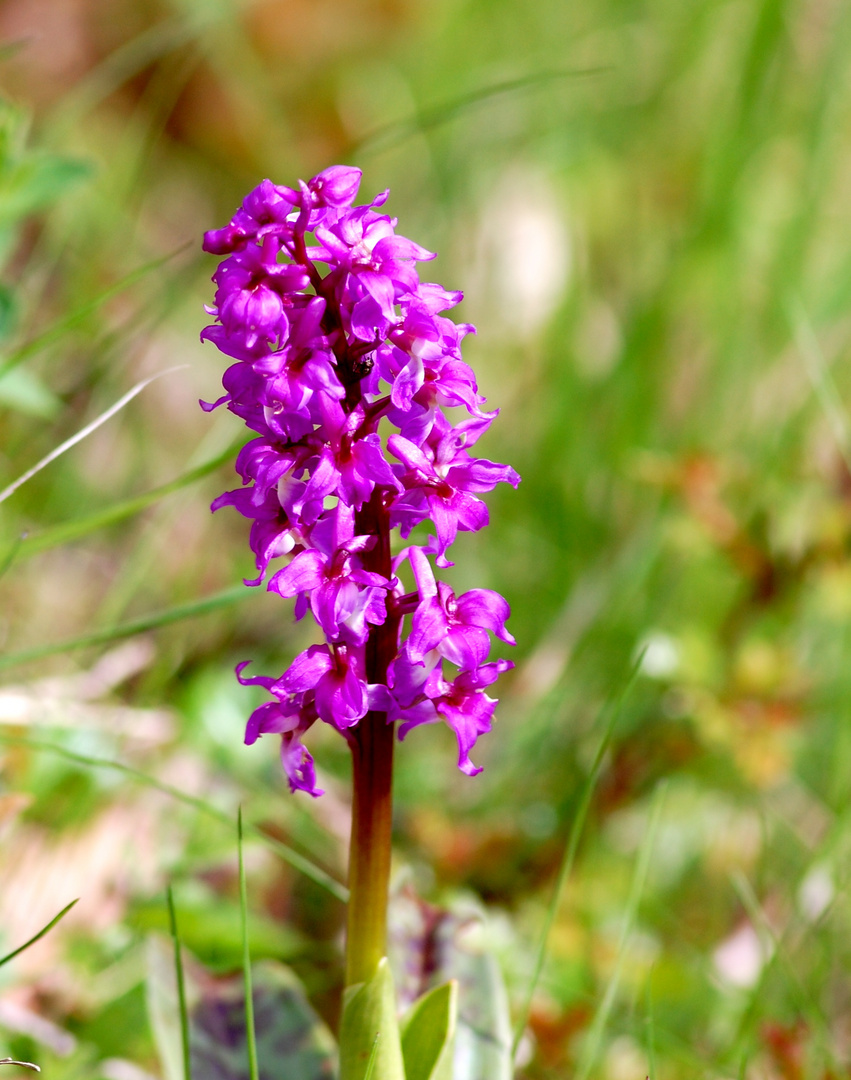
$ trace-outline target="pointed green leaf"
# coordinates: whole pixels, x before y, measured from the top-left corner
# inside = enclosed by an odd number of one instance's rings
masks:
[[[428,992],[416,1001],[403,1021],[402,1047],[406,1080],[452,1080],[453,1074],[452,1070],[458,1003],[458,984],[455,979]]]
[[[340,1080],[365,1080],[369,1074],[370,1080],[405,1080],[405,1075],[396,1010],[394,987],[388,959],[383,958],[375,975],[369,982],[348,987],[345,993],[340,1035]]]
[[[410,972],[425,970],[425,956],[438,957],[437,967],[431,967],[426,989],[431,989],[452,980],[457,980],[457,1016],[451,1080],[512,1080],[511,1029],[507,994],[498,964],[477,932],[478,912],[466,904],[424,916],[422,905],[410,895],[400,895],[391,900],[390,917],[394,947],[392,957],[401,997],[408,999],[422,987],[411,986]]]

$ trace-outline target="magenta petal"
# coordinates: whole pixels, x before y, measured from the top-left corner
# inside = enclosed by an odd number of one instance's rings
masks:
[[[380,260],[405,259],[412,259],[420,261],[426,261],[435,258],[436,254],[431,252],[405,237],[397,236],[388,236],[378,241],[373,248],[373,257]]]
[[[319,681],[316,688],[316,709],[321,719],[342,731],[356,723],[367,712],[368,696],[366,684],[361,682],[349,669],[342,678],[335,672],[330,672]]]
[[[388,683],[393,691],[394,698],[403,707],[409,706],[424,693],[425,684],[430,676],[431,668],[422,664],[413,664],[404,653],[398,656],[391,666],[388,673]]]
[[[346,166],[331,166],[320,173],[309,182],[308,186],[319,198],[322,202],[335,207],[349,206],[356,195],[360,184],[362,173],[358,168]]]
[[[412,356],[396,377],[391,394],[391,400],[394,406],[404,411],[408,411],[411,407],[414,396],[423,385],[425,374],[422,360],[417,356]]]
[[[450,503],[457,518],[458,528],[464,531],[477,531],[487,526],[489,519],[489,513],[486,504],[480,500],[463,492],[457,492]]]
[[[490,589],[472,589],[457,598],[457,614],[461,622],[469,626],[481,627],[491,631],[502,640],[509,644],[515,644],[515,639],[505,628],[505,623],[510,615],[510,606],[501,595]]]
[[[459,705],[443,699],[436,703],[437,710],[444,716],[449,726],[455,733],[459,749],[458,768],[468,776],[474,776],[482,771],[482,767],[475,766],[470,759],[469,754],[479,736],[491,731],[491,722],[497,701],[479,693],[465,697]]]
[[[447,502],[438,496],[429,496],[428,500],[431,518],[435,526],[438,544],[438,554],[442,556],[455,540],[458,528],[458,516],[447,503]]]
[[[297,656],[279,682],[282,689],[288,693],[295,693],[315,688],[321,678],[333,668],[334,660],[327,645],[313,645]]]
[[[289,738],[285,736],[282,740],[281,751],[281,762],[292,792],[299,790],[304,791],[314,797],[321,796],[325,791],[317,787],[314,760],[309,752],[294,735]]]
[[[490,648],[490,643],[486,630],[474,627],[455,627],[444,637],[438,646],[440,653],[463,671],[479,668],[487,658]]]
[[[468,491],[485,492],[492,490],[499,482],[507,482],[516,488],[520,481],[520,477],[511,467],[484,460],[475,460],[463,466],[450,469],[447,475],[448,482],[455,486]]]
[[[285,716],[278,702],[267,702],[252,712],[247,722],[244,739],[245,745],[251,745],[263,734],[276,732],[280,733],[289,729],[297,722],[291,717]]]
[[[441,719],[432,700],[425,700],[407,708],[400,708],[396,710],[396,718],[402,721],[398,729],[398,737],[402,741],[412,728],[431,723],[435,723]],[[392,718],[389,713],[388,719]]]
[[[209,413],[213,411],[227,401],[231,395],[225,394],[212,403],[205,402],[203,399],[199,399],[199,405],[201,406],[202,410]]]
[[[393,320],[396,316],[394,303],[395,293],[393,283],[387,275],[365,270],[358,273],[358,279],[366,288],[369,293],[377,303],[384,317]]]
[[[392,454],[405,464],[411,470],[420,472],[425,476],[434,475],[433,467],[421,450],[407,439],[397,434],[391,434],[388,438],[388,447]]]
[[[278,571],[269,582],[268,590],[276,592],[284,598],[292,597],[318,587],[325,579],[326,558],[316,550],[306,550],[295,556],[288,566]]]
[[[407,648],[409,658],[415,663],[421,662],[427,652],[439,645],[447,634],[448,626],[445,614],[439,601],[433,597],[422,602],[413,614],[411,634],[408,639]]]
[[[437,596],[437,589],[433,572],[426,554],[420,547],[412,546],[408,551],[408,556],[421,600]]]
[[[391,713],[398,708],[395,700],[388,687],[383,684],[368,684],[368,708],[372,711]]]
[[[267,689],[271,689],[276,680],[266,676],[257,676],[246,678],[242,677],[242,672],[246,667],[250,665],[251,661],[245,661],[238,663],[235,669],[236,676],[241,685],[245,686],[252,685],[260,685]]]
[[[339,483],[339,473],[334,463],[332,454],[329,449],[321,455],[317,464],[313,470],[304,494],[304,503],[321,499],[335,491]]]
[[[368,295],[358,301],[354,306],[351,313],[350,322],[353,334],[362,341],[371,342],[378,336],[382,336],[387,324],[386,318],[379,303],[372,296]]]
[[[462,673],[455,679],[455,685],[462,690],[480,689],[490,685],[498,678],[501,673],[514,668],[514,663],[506,659],[501,659],[484,665],[475,670]]]

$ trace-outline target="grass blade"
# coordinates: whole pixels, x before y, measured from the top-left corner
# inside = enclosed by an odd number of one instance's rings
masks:
[[[172,886],[167,887],[167,900],[171,935],[173,940],[176,978],[181,1027],[181,1034],[184,1075],[184,1080],[191,1080],[191,1064],[189,1030],[189,1021],[186,997],[184,972],[182,960],[181,947],[174,904]]]
[[[205,477],[233,458],[235,454],[243,444],[243,440],[239,440],[215,457],[168,482],[142,494],[129,498],[88,516],[65,522],[21,538],[16,546],[5,558],[8,563],[75,540],[133,516],[167,496]]]
[[[252,593],[242,585],[206,597],[144,616],[75,638],[0,656],[0,670],[46,657],[106,643],[162,627],[187,618],[200,616],[245,599]]]
[[[662,781],[657,786],[653,799],[648,825],[639,851],[618,946],[616,962],[601,1002],[591,1024],[576,1073],[576,1080],[586,1080],[591,1074],[596,1062],[605,1029],[614,1001],[620,981],[625,951],[634,923],[646,881],[667,787],[667,781]]]
[[[91,767],[112,769],[120,772],[139,782],[157,790],[217,820],[232,829],[232,818],[228,813],[197,797],[188,794],[141,771],[117,761],[82,754],[47,741],[16,735],[6,735],[0,731],[0,743],[27,746],[35,750],[52,753],[71,761]],[[265,833],[259,828],[249,825],[248,831],[297,870],[331,893],[334,897],[344,903],[348,901],[348,889],[325,871],[289,846]]]
[[[250,1080],[259,1080],[253,1000],[250,952],[248,932],[247,889],[243,853],[243,832],[242,809],[240,805],[238,812],[238,845],[240,905],[243,951],[243,966],[245,1009],[246,1039],[248,1052],[249,1074]]]
[[[584,784],[577,811],[572,824],[567,844],[545,920],[530,982],[518,1019],[512,1046],[512,1059],[514,1059],[527,1024],[535,991],[543,968],[549,938],[564,888],[572,870],[579,842],[602,764],[623,705],[631,690],[639,673],[644,654],[643,650],[634,663],[625,685],[611,709],[607,723],[590,770]]]
[[[46,925],[31,938],[23,944],[1,958],[0,959],[0,968],[25,950],[34,944],[47,934],[76,904],[79,898],[72,901],[68,904]]]
[[[0,492],[0,504],[4,501],[35,475],[110,419],[155,380],[186,367],[186,365],[180,365],[158,373],[138,383],[133,387],[116,402],[87,425],[55,448],[28,470]]]

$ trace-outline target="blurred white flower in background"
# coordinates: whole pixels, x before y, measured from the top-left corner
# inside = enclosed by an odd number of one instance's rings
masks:
[[[565,208],[545,174],[532,166],[514,164],[502,174],[485,204],[480,220],[475,263],[468,292],[483,301],[485,297],[497,306],[492,316],[512,336],[524,341],[543,328],[557,308],[572,278],[573,258]]]
[[[651,678],[660,679],[667,679],[674,675],[679,667],[680,657],[680,649],[675,639],[670,635],[660,631],[651,631],[644,638],[637,651],[639,655],[643,652],[641,663],[641,672]]]
[[[750,923],[744,923],[721,943],[713,953],[713,960],[717,972],[725,982],[735,987],[745,989],[755,986],[765,964],[771,958],[768,949]]]
[[[815,922],[826,910],[834,898],[835,894],[835,887],[832,876],[828,868],[823,865],[816,865],[810,870],[801,883],[797,896],[798,906],[803,916],[809,921]]]

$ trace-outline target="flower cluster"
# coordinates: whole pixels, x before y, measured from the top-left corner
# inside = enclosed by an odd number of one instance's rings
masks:
[[[271,561],[290,554],[290,562],[269,577],[267,589],[294,600],[296,619],[311,611],[326,640],[300,654],[279,679],[238,676],[242,683],[265,686],[272,698],[248,719],[246,743],[269,731],[282,735],[282,762],[291,787],[318,795],[313,759],[300,739],[318,718],[346,734],[371,711],[400,722],[400,738],[416,725],[444,720],[457,734],[460,768],[471,776],[478,772],[468,756],[478,736],[490,729],[496,702],[484,692],[511,662],[488,660],[491,632],[510,645],[507,601],[490,589],[473,589],[458,597],[434,576],[429,555],[441,569],[458,531],[476,531],[488,523],[488,511],[479,496],[500,482],[519,483],[513,468],[474,457],[469,451],[497,414],[485,411],[472,369],[461,359],[461,341],[472,328],[444,316],[463,296],[419,279],[416,264],[435,256],[394,231],[396,220],[380,212],[387,191],[366,205],[352,206],[362,174],[356,169],[336,165],[294,190],[264,181],[248,195],[226,228],[206,233],[204,250],[225,257],[216,271],[215,322],[200,335],[235,361],[223,375],[224,395],[207,410],[225,403],[258,435],[241,450],[236,465],[244,486],[215,499],[213,510],[229,504],[252,521],[250,539],[260,583],[267,578]],[[435,527],[426,544],[391,553],[389,532],[397,527],[404,539],[426,519]],[[406,592],[399,575],[406,562],[415,588]],[[463,408],[463,419],[452,424],[444,409]]]

